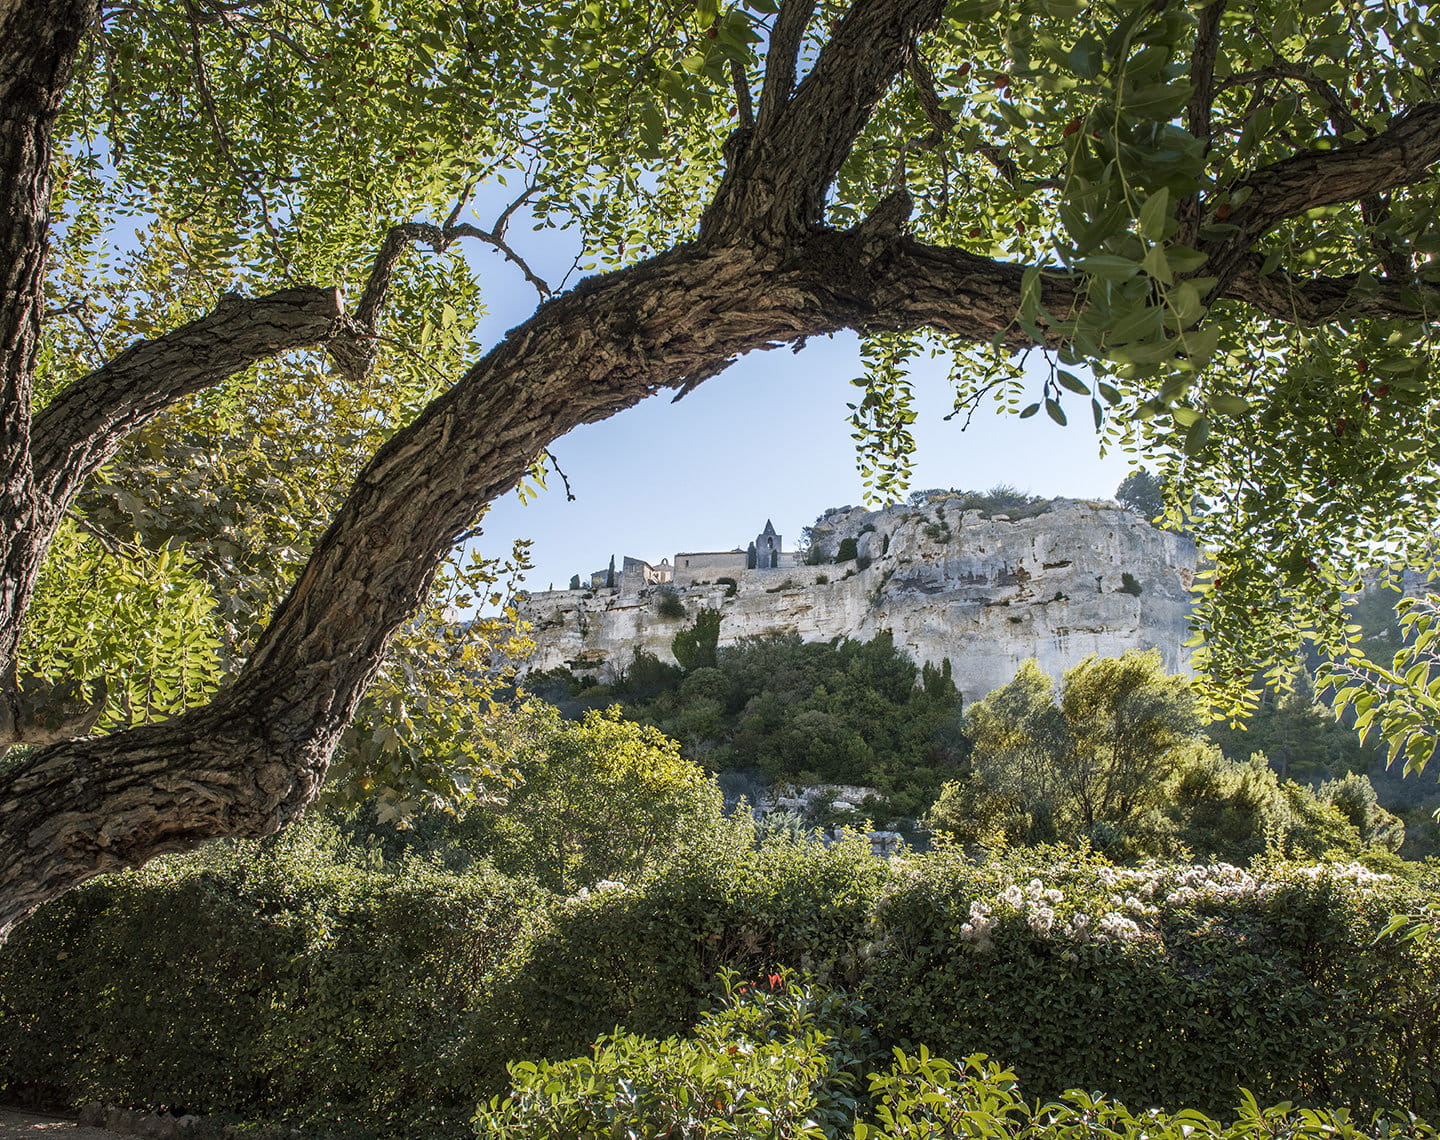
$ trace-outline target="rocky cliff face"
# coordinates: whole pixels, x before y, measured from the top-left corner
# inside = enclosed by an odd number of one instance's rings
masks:
[[[1109,503],[1056,499],[1034,517],[1012,518],[960,509],[959,499],[938,499],[921,508],[896,506],[872,513],[858,508],[823,515],[817,546],[832,558],[846,538],[855,538],[858,557],[848,563],[743,571],[734,583],[699,583],[674,591],[687,612],[685,619],[662,616],[663,589],[554,591],[532,595],[521,610],[538,648],[526,669],[545,670],[560,666],[607,676],[624,667],[637,647],[671,662],[670,640],[705,606],[722,611],[721,646],[746,637],[794,632],[812,642],[841,636],[866,640],[886,631],[918,662],[951,662],[955,682],[968,702],[1007,682],[1024,659],[1032,656],[1055,677],[1091,653],[1114,656],[1131,649],[1159,648],[1168,671],[1188,669],[1187,620],[1197,551],[1187,539],[1155,529],[1134,512]]]

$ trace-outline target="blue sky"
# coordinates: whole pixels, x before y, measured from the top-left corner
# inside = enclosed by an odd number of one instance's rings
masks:
[[[604,422],[579,428],[550,448],[570,482],[576,501],[567,501],[562,483],[552,475],[546,491],[522,505],[512,493],[492,507],[477,545],[487,556],[505,553],[514,538],[534,539],[528,589],[565,588],[572,574],[603,568],[612,553],[658,561],[681,550],[726,550],[748,543],[770,518],[792,550],[801,530],[826,508],[861,503],[864,495],[846,417],[852,379],[861,374],[857,337],[812,340],[798,355],[786,349],[752,354],[675,403],[665,393]],[[943,418],[952,408],[943,361],[925,360],[914,373],[919,418],[914,427],[917,449],[912,488],[944,486],[982,490],[1003,482],[1038,495],[1110,498],[1133,462],[1118,449],[1101,459],[1098,439],[1077,400],[1071,425],[1062,429],[1042,415],[1021,422],[1015,416],[978,412],[967,432]],[[537,298],[515,269],[490,250],[472,252],[491,309],[479,328],[483,343],[490,344],[533,311]],[[517,224],[511,239],[541,275],[554,283],[574,259],[571,239],[552,230],[533,235]]]

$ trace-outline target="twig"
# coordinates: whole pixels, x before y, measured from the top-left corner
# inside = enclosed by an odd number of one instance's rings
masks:
[[[576,497],[572,492],[570,484],[566,475],[560,466],[557,459],[552,452],[547,449],[544,453],[544,457],[549,460],[556,474],[561,478],[565,488],[567,501],[576,501]]]
[[[536,289],[543,301],[552,295],[552,291],[545,281],[533,272],[523,258],[512,249],[502,236],[493,232],[488,232],[468,223],[462,223],[448,229],[445,234],[445,244],[457,237],[473,237],[484,241],[496,249],[520,269],[526,280]]]

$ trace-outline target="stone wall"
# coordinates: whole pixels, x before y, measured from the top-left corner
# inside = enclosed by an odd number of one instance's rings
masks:
[[[951,661],[954,679],[967,700],[977,699],[1010,679],[1027,656],[1056,676],[1093,652],[1111,657],[1132,649],[1160,648],[1167,670],[1188,669],[1187,624],[1196,553],[1190,540],[1156,529],[1135,513],[1111,503],[1056,499],[1047,512],[1025,519],[987,518],[940,500],[920,509],[898,506],[871,513],[858,508],[826,516],[830,542],[856,537],[859,559],[839,564],[723,574],[738,579],[734,597],[724,585],[682,585],[677,564],[677,594],[686,608],[686,619],[667,619],[659,614],[657,589],[626,596],[599,590],[589,599],[571,590],[533,594],[521,610],[538,648],[526,668],[544,670],[560,666],[607,676],[630,659],[636,645],[670,662],[670,640],[703,606],[722,610],[721,646],[745,637],[793,632],[812,642],[843,636],[867,640],[886,630],[918,662]]]
[[[688,585],[697,581],[712,580],[718,576],[736,577],[746,569],[747,555],[745,551],[722,552],[676,553],[673,573],[676,586]]]

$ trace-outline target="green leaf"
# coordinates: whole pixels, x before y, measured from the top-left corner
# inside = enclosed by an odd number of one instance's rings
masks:
[[[1142,205],[1138,217],[1141,232],[1143,236],[1152,242],[1159,242],[1163,237],[1169,218],[1169,190],[1163,187],[1148,198]]]
[[[1208,260],[1208,254],[1202,253],[1182,244],[1172,244],[1166,248],[1166,259],[1171,269],[1177,274],[1188,274],[1193,273],[1203,266]]]
[[[1207,407],[1214,413],[1226,416],[1242,415],[1250,411],[1250,404],[1245,398],[1236,395],[1218,394],[1207,397]]]
[[[1168,293],[1167,299],[1182,328],[1187,327],[1197,321],[1204,315],[1205,309],[1200,295],[1193,280],[1186,280],[1181,282]]]
[[[1171,284],[1174,280],[1174,274],[1165,248],[1161,245],[1153,245],[1147,251],[1144,259],[1141,264],[1144,271],[1152,277],[1164,284]]]
[[[1207,442],[1210,434],[1210,421],[1206,418],[1201,418],[1191,425],[1186,433],[1183,448],[1186,455],[1191,456],[1198,455]]]
[[[1080,259],[1076,264],[1081,271],[1105,280],[1124,280],[1136,275],[1140,269],[1139,264],[1128,258],[1111,254],[1097,254]]]
[[[1044,402],[1046,413],[1054,422],[1062,426],[1067,425],[1067,420],[1064,412],[1059,403],[1052,398],[1046,398]]]
[[[1103,46],[1099,40],[1092,35],[1087,33],[1076,43],[1067,56],[1068,65],[1075,74],[1085,79],[1093,79],[1099,76],[1103,66],[1104,54]]]

